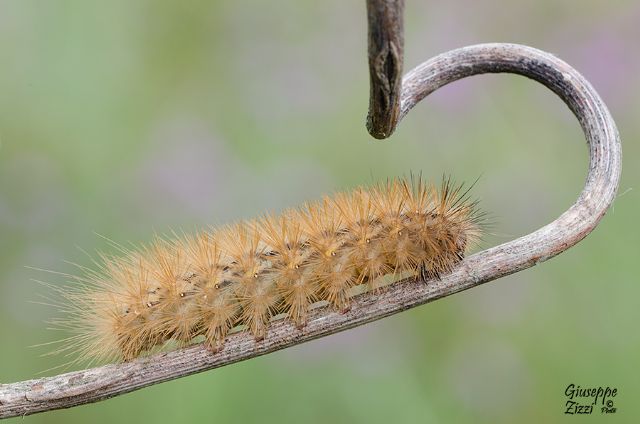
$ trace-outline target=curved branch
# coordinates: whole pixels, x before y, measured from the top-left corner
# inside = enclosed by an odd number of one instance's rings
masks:
[[[151,385],[241,361],[361,325],[458,292],[535,265],[560,253],[584,238],[598,223],[614,199],[621,172],[621,145],[615,125],[605,105],[587,81],[573,68],[550,54],[528,47],[510,44],[490,44],[467,47],[442,54],[422,64],[412,71],[400,82],[402,66],[402,0],[368,0],[370,73],[371,77],[371,99],[367,126],[375,138],[386,138],[393,132],[398,122],[418,102],[436,89],[456,80],[475,74],[505,72],[520,74],[541,82],[561,97],[580,121],[589,146],[590,162],[586,184],[576,203],[556,220],[531,234],[468,257],[455,270],[438,281],[421,282],[405,281],[394,284],[380,295],[365,293],[355,298],[350,312],[341,315],[326,308],[317,308],[304,329],[296,329],[292,323],[281,321],[273,323],[267,336],[262,342],[255,342],[249,333],[239,333],[229,337],[222,351],[213,354],[200,345],[120,364],[106,366],[39,379],[0,385],[0,418],[24,415],[94,402],[126,393]]]
[[[401,118],[420,100],[441,86],[470,75],[492,72],[512,72],[537,80],[560,96],[580,121],[588,143],[590,155],[589,171],[584,189],[575,204],[553,222],[528,235],[468,257],[451,273],[436,281],[423,282],[405,281],[392,285],[382,294],[365,293],[356,297],[351,310],[343,315],[326,308],[317,308],[303,330],[286,321],[274,322],[266,339],[257,343],[248,332],[234,334],[229,337],[223,350],[214,354],[201,345],[123,363],[10,384],[0,385],[0,418],[22,415],[94,402],[136,390],[154,384],[234,363],[352,328],[458,292],[535,265],[560,253],[584,238],[598,223],[614,199],[621,171],[621,148],[617,129],[605,105],[590,84],[575,70],[554,56],[533,48],[510,44],[487,44],[467,47],[442,54],[415,68],[403,79],[400,114]]]

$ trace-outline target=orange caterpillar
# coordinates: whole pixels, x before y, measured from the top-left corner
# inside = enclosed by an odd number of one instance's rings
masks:
[[[199,234],[158,241],[137,251],[123,252],[122,257],[103,257],[99,270],[86,272],[74,289],[63,292],[69,316],[59,323],[77,333],[59,350],[79,353],[80,359],[91,358],[104,361],[131,360],[171,340],[185,345],[200,335],[213,351],[221,348],[229,331],[238,326],[250,331],[258,341],[266,336],[272,316],[284,313],[299,329],[305,326],[311,304],[324,300],[338,310],[349,310],[351,289],[359,284],[373,291],[382,289],[381,276],[402,274],[429,279],[450,271],[463,257],[467,248],[479,239],[483,215],[468,197],[468,191],[445,180],[439,190],[417,179],[398,179],[369,188],[361,188],[295,209]]]

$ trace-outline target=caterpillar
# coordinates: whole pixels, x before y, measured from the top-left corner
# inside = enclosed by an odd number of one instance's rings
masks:
[[[129,361],[164,346],[172,340],[180,347],[201,338],[212,351],[221,350],[230,331],[249,331],[258,342],[268,334],[270,319],[282,313],[299,328],[304,328],[311,306],[323,300],[338,311],[349,311],[352,293],[356,287],[376,292],[385,289],[384,277],[406,275],[427,281],[450,271],[482,236],[484,214],[469,196],[469,189],[444,177],[440,188],[425,183],[421,177],[395,178],[369,187],[361,187],[284,211],[188,235],[174,235],[170,238],[157,238],[152,243],[133,249],[121,248],[117,255],[101,255],[95,269],[84,268],[71,287],[61,290],[66,316],[53,323],[74,333],[57,352],[77,355],[78,359],[105,362]]]

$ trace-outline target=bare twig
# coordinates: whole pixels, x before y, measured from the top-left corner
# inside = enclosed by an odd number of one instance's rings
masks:
[[[588,143],[590,156],[589,170],[585,186],[576,203],[553,222],[528,235],[468,257],[448,275],[443,275],[441,280],[424,282],[404,281],[392,285],[382,294],[365,293],[356,297],[351,310],[345,314],[337,313],[327,308],[317,308],[304,329],[296,329],[292,323],[283,320],[273,323],[266,338],[257,343],[247,331],[229,336],[223,350],[214,354],[201,345],[139,359],[132,362],[106,366],[39,379],[0,385],[0,418],[22,415],[85,404],[127,393],[150,385],[234,363],[358,326],[461,291],[527,268],[552,257],[571,247],[593,230],[614,199],[621,171],[621,148],[617,129],[605,105],[590,84],[575,70],[554,56],[529,47],[510,44],[487,44],[467,47],[442,54],[415,68],[403,79],[399,116],[403,117],[421,99],[443,85],[471,75],[494,72],[509,72],[523,75],[541,82],[561,97],[580,121]],[[372,109],[372,122],[376,122],[377,109]]]
[[[367,118],[367,127],[370,134],[374,137],[380,139],[389,137],[393,132],[399,120],[400,100],[404,45],[403,18],[404,0],[367,0],[368,28],[368,55],[370,83],[369,112]]]

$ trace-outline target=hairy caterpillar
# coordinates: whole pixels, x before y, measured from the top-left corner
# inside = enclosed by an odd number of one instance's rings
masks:
[[[175,236],[172,240],[159,239],[147,246],[131,251],[123,249],[119,257],[102,255],[98,270],[86,270],[71,289],[62,290],[67,316],[56,323],[76,333],[58,351],[76,353],[80,360],[89,359],[103,361],[131,360],[172,340],[183,346],[202,336],[208,348],[215,351],[222,348],[227,335],[233,327],[250,331],[258,341],[266,336],[272,316],[283,314],[300,328],[304,327],[311,304],[324,300],[337,310],[348,311],[352,289],[357,286],[374,291],[383,289],[383,276],[403,274],[430,279],[450,271],[464,256],[466,250],[481,237],[483,216],[476,202],[469,199],[467,190],[445,178],[440,188],[425,184],[421,178],[392,180],[369,188],[362,187],[283,212],[192,235]]]

